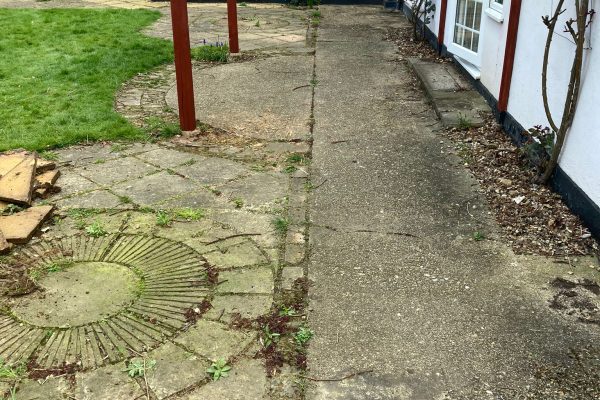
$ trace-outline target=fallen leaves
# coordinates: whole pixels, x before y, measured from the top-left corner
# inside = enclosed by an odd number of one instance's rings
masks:
[[[536,183],[537,171],[496,123],[492,118],[488,118],[485,125],[480,128],[465,130],[451,129],[444,133],[453,140],[455,153],[460,156],[478,181],[501,228],[504,236],[517,254],[537,254],[551,256],[582,255],[598,253],[599,246],[581,220],[571,212],[559,195],[553,192],[547,187]]]

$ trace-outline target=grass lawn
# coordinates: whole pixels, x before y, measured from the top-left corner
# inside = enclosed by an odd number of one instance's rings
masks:
[[[139,31],[160,17],[159,12],[143,10],[114,10],[56,9],[50,10],[0,9],[0,151],[12,148],[22,147],[32,150],[42,150],[89,140],[105,140],[143,137],[145,133],[130,124],[113,110],[114,96],[121,84],[133,76],[172,59],[172,44],[168,41],[144,36]]]

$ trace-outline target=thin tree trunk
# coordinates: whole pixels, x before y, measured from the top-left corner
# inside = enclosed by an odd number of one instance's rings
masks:
[[[547,183],[556,167],[568,132],[573,122],[578,100],[583,62],[583,55],[585,44],[585,33],[589,8],[589,0],[576,1],[577,19],[576,52],[571,71],[569,86],[559,130],[557,132],[556,142],[553,148],[552,154],[545,171],[541,179],[541,183]]]
[[[547,90],[547,72],[549,61],[549,56],[556,25],[558,18],[562,12],[562,8],[565,0],[560,0],[555,10],[553,17],[549,20],[548,31],[543,60],[542,81],[542,95],[545,112],[550,126],[554,132],[558,132],[559,129],[553,119],[549,105]]]

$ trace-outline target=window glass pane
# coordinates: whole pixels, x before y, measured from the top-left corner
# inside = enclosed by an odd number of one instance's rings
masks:
[[[464,43],[463,47],[470,49],[472,49],[472,39],[473,35],[471,31],[467,30],[465,32],[465,36]]]
[[[480,30],[483,6],[483,0],[458,0],[457,7],[457,12],[454,33],[454,42],[459,45],[475,52],[479,51],[478,50],[479,32]]]
[[[482,10],[482,5],[481,3],[477,3],[476,6],[474,23],[473,26],[475,31],[480,31],[481,20]]]
[[[466,20],[464,24],[468,27],[473,27],[473,22],[475,14],[475,10],[474,5],[475,7],[475,2],[472,0],[465,0],[468,2],[467,5],[467,11]]]
[[[473,33],[473,37],[471,50],[476,53],[478,52],[479,36],[479,34],[477,33]]]

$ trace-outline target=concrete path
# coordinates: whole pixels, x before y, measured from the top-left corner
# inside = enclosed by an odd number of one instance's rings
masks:
[[[590,372],[588,362],[578,363],[571,355],[588,353],[584,348],[598,339],[598,330],[562,316],[547,306],[553,294],[546,284],[554,275],[566,273],[546,260],[517,258],[494,234],[497,230],[477,189],[477,185],[454,156],[447,154],[447,144],[431,130],[436,127],[434,110],[427,104],[406,63],[397,61],[395,45],[382,41],[386,28],[405,23],[397,14],[385,14],[377,8],[323,6],[316,51],[315,119],[312,179],[317,186],[311,202],[309,278],[314,282],[310,292],[310,322],[316,334],[309,351],[310,376],[317,380],[307,391],[309,400],[408,399],[473,399],[560,398],[559,391],[570,393],[567,382]],[[585,382],[572,399],[589,398]],[[471,239],[475,231],[485,232],[489,240],[475,241]]]

